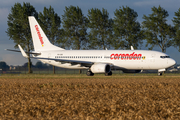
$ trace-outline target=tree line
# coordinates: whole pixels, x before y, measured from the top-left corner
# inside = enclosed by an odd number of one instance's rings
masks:
[[[48,65],[43,63],[39,61],[35,63],[37,64],[33,65],[33,63],[31,67],[33,68],[44,69],[49,69],[50,68],[51,70],[52,66],[50,65]],[[6,62],[2,61],[0,61],[0,71],[6,71],[10,70],[11,65],[10,67]],[[16,66],[14,67],[21,68],[27,68],[28,66],[28,62],[25,63],[21,66]]]
[[[130,49],[131,44],[137,50],[142,44],[144,39],[146,42],[146,47],[149,47],[149,49],[153,49],[155,46],[159,46],[161,48],[162,52],[166,52],[166,49],[171,46],[177,47],[180,52],[180,40],[179,42],[180,34],[180,9],[176,12],[172,20],[173,26],[167,23],[168,12],[160,6],[151,8],[152,13],[148,15],[143,15],[143,22],[141,23],[137,21],[138,13],[130,7],[126,6],[122,6],[115,10],[114,14],[114,18],[110,18],[107,10],[103,8],[102,9],[94,8],[88,10],[88,14],[85,16],[82,11],[78,6],[71,6],[65,7],[64,14],[60,17],[54,10],[51,6],[49,8],[45,7],[44,8],[43,12],[37,12],[34,6],[29,3],[22,3],[24,4],[17,3],[11,8],[11,12],[9,13],[7,22],[8,28],[6,32],[9,37],[9,39],[14,41],[15,45],[14,47],[17,48],[18,43],[28,52],[33,50],[33,46],[29,24],[28,20],[28,16],[34,16],[37,20],[45,33],[51,42],[51,43],[63,48],[68,49],[75,49],[79,50],[88,49]],[[29,73],[31,73],[31,60],[32,59],[28,58],[28,63]]]

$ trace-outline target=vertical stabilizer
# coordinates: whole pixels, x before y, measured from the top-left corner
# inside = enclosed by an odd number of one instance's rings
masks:
[[[50,43],[50,42],[40,26],[34,17],[35,16],[31,16],[27,17],[29,18],[30,29],[31,29],[32,38],[34,46],[34,50],[36,51],[40,51],[55,50],[63,50],[65,49],[56,46]]]

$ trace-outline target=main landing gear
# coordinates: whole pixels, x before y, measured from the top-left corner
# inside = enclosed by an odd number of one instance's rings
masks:
[[[88,76],[93,76],[95,74],[90,71],[87,71],[86,74]]]
[[[111,76],[112,75],[112,71],[108,72],[110,73],[105,73],[105,76]]]

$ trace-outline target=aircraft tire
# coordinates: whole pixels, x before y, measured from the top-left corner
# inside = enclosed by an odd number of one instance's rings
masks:
[[[108,74],[110,77],[112,75],[112,71],[111,70]]]
[[[90,71],[87,71],[86,74],[88,76],[93,76],[95,74]]]
[[[110,73],[105,73],[105,76],[111,76],[112,75],[112,71],[108,72]]]

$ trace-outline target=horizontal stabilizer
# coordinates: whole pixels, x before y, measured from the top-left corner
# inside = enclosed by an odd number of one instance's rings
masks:
[[[5,49],[6,50],[16,52],[21,52],[23,56],[23,57],[28,58],[28,55],[27,54],[40,55],[41,55],[41,53],[33,52],[25,52],[19,44],[18,45],[18,46],[20,50],[21,51],[17,50]]]
[[[18,50],[16,50],[6,49],[4,50],[16,52],[22,52]]]
[[[41,53],[33,52],[26,52],[24,53],[36,55],[41,55]],[[7,49],[4,50],[16,52],[22,52],[18,50]]]

